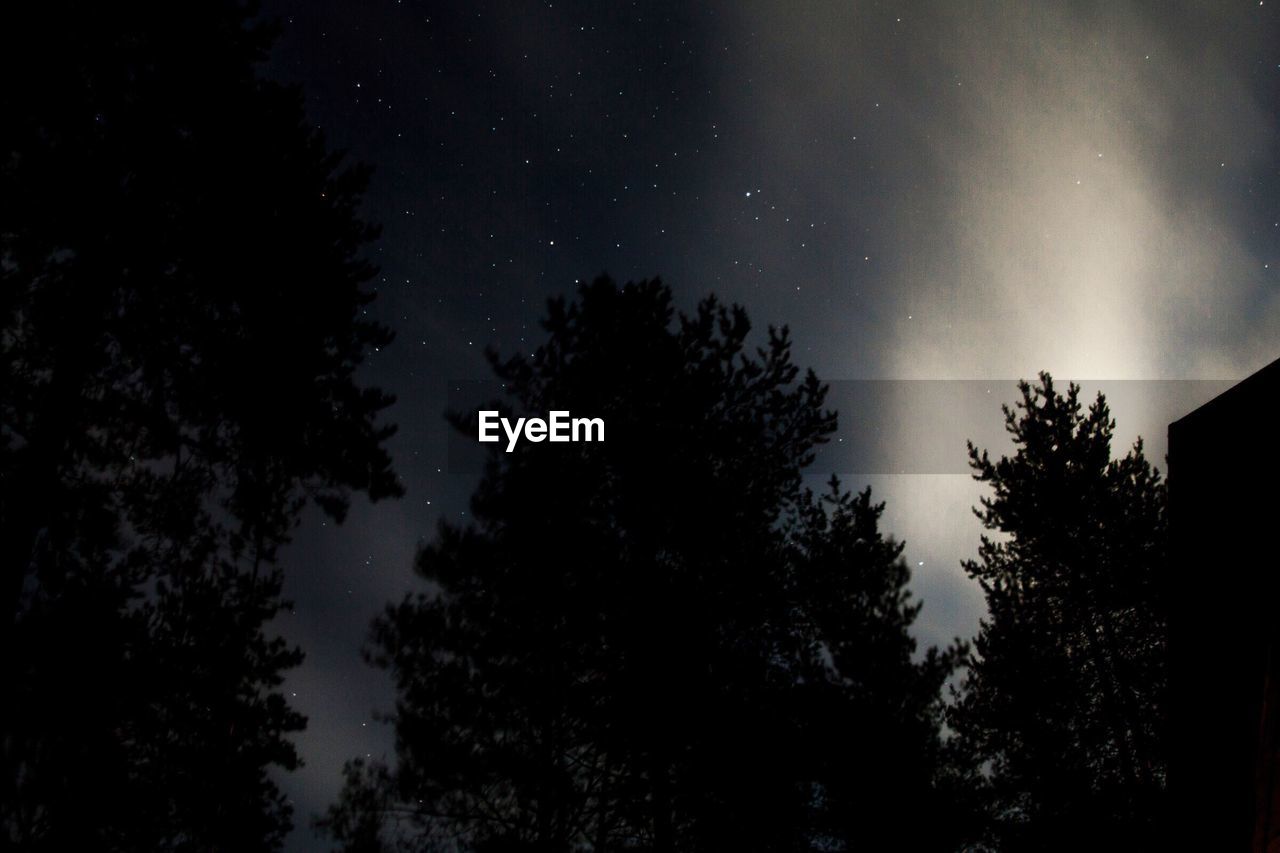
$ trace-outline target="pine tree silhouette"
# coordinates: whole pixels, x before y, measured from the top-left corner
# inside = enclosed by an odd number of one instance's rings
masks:
[[[966,572],[981,584],[990,610],[974,643],[975,657],[951,720],[975,766],[983,766],[989,839],[1002,850],[1152,849],[1165,776],[1165,749],[1160,737],[1166,679],[1164,659],[1167,619],[1160,588],[1165,562],[1165,485],[1144,457],[1141,439],[1123,458],[1111,459],[1114,424],[1102,394],[1087,410],[1081,408],[1078,385],[1058,394],[1049,375],[1042,372],[1038,386],[1020,383],[1022,398],[1015,409],[1004,408],[1007,427],[1018,449],[997,461],[969,445],[974,476],[993,488],[976,513],[994,537],[983,537],[978,560],[965,563]]]
[[[276,848],[289,826],[289,809],[267,771],[299,762],[287,735],[304,724],[278,691],[282,671],[300,661],[300,652],[272,636],[266,625],[284,605],[276,556],[308,499],[340,519],[353,489],[380,498],[400,493],[383,444],[392,431],[375,420],[391,398],[352,379],[366,350],[389,342],[389,331],[363,318],[371,269],[359,252],[375,231],[353,213],[367,173],[345,167],[304,122],[299,93],[263,80],[255,71],[273,37],[241,4],[99,6],[54,2],[7,9],[0,37],[0,101],[0,542],[4,588],[3,662],[10,690],[2,711],[4,776],[0,820],[7,843],[28,850],[263,850]]]
[[[347,850],[791,850],[902,831],[898,819],[930,795],[939,719],[938,691],[955,658],[932,650],[917,664],[906,631],[917,611],[903,590],[908,574],[899,547],[878,533],[880,506],[838,490],[819,500],[802,488],[801,472],[836,424],[823,405],[826,387],[792,364],[787,330],[769,330],[764,346],[752,352],[746,312],[707,299],[692,316],[675,315],[669,289],[654,280],[619,287],[603,277],[549,308],[546,342],[531,357],[491,358],[518,414],[565,410],[606,421],[604,443],[518,444],[512,452],[496,449],[473,500],[471,525],[444,523],[415,566],[428,588],[389,608],[374,626],[369,657],[392,674],[397,689],[395,765],[356,761],[347,767],[347,788],[320,825]],[[459,427],[475,437],[475,418],[458,418]]]

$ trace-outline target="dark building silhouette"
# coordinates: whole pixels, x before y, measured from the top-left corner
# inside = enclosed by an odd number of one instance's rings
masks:
[[[1169,473],[1172,570],[1170,589],[1170,792],[1171,796],[1170,837],[1181,850],[1280,851],[1280,664],[1277,660],[1280,617],[1276,532],[1280,522],[1274,488],[1280,479],[1280,450],[1276,442],[1280,413],[1280,361],[1274,362],[1169,427]]]

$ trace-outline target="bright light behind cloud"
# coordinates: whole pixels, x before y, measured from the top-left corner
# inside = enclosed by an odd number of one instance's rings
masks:
[[[1043,369],[1062,379],[1239,378],[1280,356],[1280,316],[1261,235],[1276,213],[1253,194],[1275,165],[1275,131],[1251,74],[1275,64],[1268,33],[1247,5],[1080,3],[787,4],[757,2],[738,6],[731,44],[751,70],[727,72],[724,83],[750,91],[749,107],[735,115],[772,197],[821,211],[829,231],[798,248],[780,238],[770,248],[800,285],[829,288],[823,310],[796,323],[830,378],[871,377],[907,379],[1032,378]],[[975,629],[981,606],[958,563],[976,550],[979,528],[968,509],[983,491],[965,477],[874,477],[891,531],[906,539],[917,590],[927,601],[922,631],[932,641]],[[1164,411],[1139,394],[1112,408],[1120,423],[1115,452],[1123,454],[1141,424],[1152,461],[1164,468]],[[993,425],[1017,391],[1007,383],[989,409]],[[908,423],[919,412],[882,412],[888,424]],[[903,428],[898,441],[920,441]]]
[[[1247,233],[1271,224],[1244,207],[1252,177],[1270,168],[1274,142],[1268,118],[1241,75],[1240,50],[1266,57],[1263,29],[1250,30],[1249,12],[1219,3],[1141,9],[1124,4],[942,3],[906,6],[900,13],[861,4],[828,3],[790,7],[784,16],[774,4],[747,5],[740,29],[760,61],[751,81],[761,116],[758,144],[785,181],[836,207],[841,196],[858,200],[859,217],[840,223],[849,243],[835,270],[875,297],[878,313],[888,320],[881,375],[918,378],[1026,377],[1043,368],[1062,376],[1124,378],[1241,376],[1277,356],[1277,312],[1264,263],[1247,245]],[[857,331],[858,317],[844,318]]]
[[[926,288],[959,294],[948,312],[924,312],[933,333],[904,335],[897,343],[897,366],[903,375],[1026,375],[1040,367],[1063,376],[1104,378],[1239,374],[1258,364],[1248,341],[1224,341],[1215,334],[1214,312],[1230,312],[1256,281],[1259,264],[1233,234],[1232,210],[1218,210],[1214,191],[1262,165],[1264,117],[1211,51],[1194,56],[1162,39],[1148,22],[1126,13],[1071,21],[1066,14],[1023,10],[976,22],[952,15],[955,37],[940,44],[941,59],[978,95],[961,101],[954,126],[926,130],[943,181],[956,187],[948,216],[956,256],[936,257]],[[1102,33],[1094,28],[1102,21],[1114,28]],[[986,341],[975,351],[967,342]]]

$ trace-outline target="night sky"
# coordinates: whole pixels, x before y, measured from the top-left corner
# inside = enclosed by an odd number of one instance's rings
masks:
[[[444,419],[450,381],[486,378],[485,345],[507,353],[535,346],[545,300],[605,271],[619,281],[662,276],[686,309],[710,292],[746,307],[756,325],[790,324],[798,362],[827,379],[990,379],[989,427],[999,436],[999,403],[1013,400],[1012,380],[1047,369],[1060,379],[1234,379],[1280,357],[1280,175],[1276,133],[1280,91],[1280,16],[1272,3],[815,3],[361,2],[265,3],[283,30],[267,73],[304,87],[309,117],[333,145],[376,167],[364,214],[385,229],[373,252],[381,267],[372,314],[397,330],[398,339],[368,362],[364,378],[398,395],[392,451],[408,492],[403,501],[357,506],[341,528],[308,515],[284,561],[296,610],[280,627],[309,654],[286,688],[311,722],[298,741],[307,766],[281,781],[297,807],[293,849],[313,848],[309,819],[335,797],[345,758],[390,752],[390,731],[371,714],[393,703],[389,681],[361,661],[358,650],[373,614],[412,587],[412,553],[442,515],[460,518],[477,476],[449,468]],[[917,627],[924,642],[975,633],[982,597],[959,567],[976,550],[979,525],[969,511],[981,490],[962,474],[877,474],[850,478],[887,501],[886,528],[903,540],[925,608]],[[1141,431],[1154,458],[1164,459],[1164,423],[1209,395],[1193,385],[1188,400],[1115,402],[1121,450]],[[883,406],[842,420],[842,431],[874,420],[920,427],[884,433],[928,442],[928,417]],[[963,442],[942,442],[963,470]]]

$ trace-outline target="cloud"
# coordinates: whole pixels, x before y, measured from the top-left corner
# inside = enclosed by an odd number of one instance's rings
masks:
[[[1273,128],[1250,74],[1268,29],[1249,25],[1248,10],[1219,11],[1220,4],[1165,6],[989,3],[911,5],[905,12],[833,3],[780,8],[767,3],[743,4],[736,34],[755,61],[750,78],[754,142],[762,171],[809,199],[831,219],[836,233],[826,266],[852,286],[846,333],[880,338],[877,371],[896,378],[961,378],[1030,375],[1042,368],[1063,375],[1114,378],[1241,376],[1272,359],[1278,313],[1253,233],[1262,221],[1246,190],[1273,162]]]
[[[1273,178],[1276,144],[1273,110],[1257,72],[1276,36],[1271,10],[1209,2],[1180,4],[975,2],[904,4],[900,7],[831,2],[781,5],[762,1],[736,4],[723,38],[735,61],[719,67],[725,135],[735,140],[717,184],[756,174],[766,193],[813,226],[809,240],[785,230],[753,235],[753,248],[761,263],[786,269],[786,291],[804,288],[784,314],[794,318],[797,340],[813,342],[812,361],[828,379],[1015,379],[1047,369],[1060,379],[1240,378],[1280,356],[1280,319],[1267,252],[1274,250],[1273,211],[1260,190]],[[904,539],[925,606],[920,631],[929,641],[975,630],[982,599],[960,573],[959,560],[975,549],[980,528],[968,510],[982,490],[963,476],[873,477],[879,498],[887,500],[886,527]],[[1120,419],[1115,452],[1123,453],[1139,428],[1148,440],[1148,457],[1162,467],[1170,400],[1198,406],[1208,385],[1131,386],[1112,410]],[[890,425],[911,422],[910,398],[879,413],[842,412],[845,428],[859,428],[871,415]],[[989,408],[991,426],[1000,425],[999,405],[1017,394],[1010,383]],[[907,431],[893,432],[899,442],[921,440]]]

